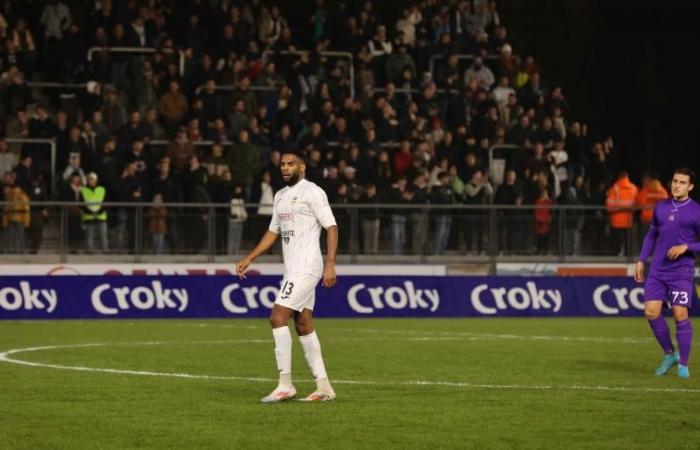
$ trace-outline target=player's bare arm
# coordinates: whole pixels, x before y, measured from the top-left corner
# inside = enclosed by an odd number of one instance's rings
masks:
[[[323,275],[323,287],[333,287],[336,283],[335,261],[336,259],[338,243],[338,228],[335,224],[326,229],[327,235],[327,253]]]
[[[272,247],[278,238],[278,234],[268,230],[263,236],[257,246],[244,258],[236,264],[236,272],[240,278],[246,278],[244,274],[246,270],[255,259],[260,255],[264,253]]]
[[[641,283],[645,281],[644,274],[645,266],[644,262],[640,261],[636,262],[634,278],[636,282]]]

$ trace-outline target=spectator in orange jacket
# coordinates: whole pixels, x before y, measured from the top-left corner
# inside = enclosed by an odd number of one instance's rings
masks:
[[[653,215],[654,205],[659,201],[668,198],[668,192],[662,185],[656,176],[650,174],[646,174],[643,178],[643,187],[639,192],[636,198],[636,206],[642,208],[640,214],[640,223],[642,228],[640,232],[641,237],[645,235]]]
[[[622,256],[627,253],[630,239],[628,236],[633,227],[633,210],[638,192],[637,186],[629,180],[627,171],[621,171],[617,179],[608,190],[606,201],[606,207],[609,214],[612,248],[617,252],[618,256]]]

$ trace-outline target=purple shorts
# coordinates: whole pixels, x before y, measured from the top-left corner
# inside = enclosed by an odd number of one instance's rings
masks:
[[[644,285],[644,302],[658,300],[664,301],[671,306],[682,306],[690,308],[693,296],[694,284],[692,278],[682,278],[667,280],[663,280],[654,276],[648,276]]]

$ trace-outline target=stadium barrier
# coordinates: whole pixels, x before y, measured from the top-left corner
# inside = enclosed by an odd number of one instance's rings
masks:
[[[62,264],[0,264],[0,273],[4,276],[20,276],[43,275],[53,276],[80,275],[133,276],[211,275],[235,276],[235,261],[231,260],[226,263],[150,263],[124,264],[120,263]],[[346,264],[338,263],[336,267],[337,276],[366,276],[380,274],[387,276],[401,275],[406,276],[447,276],[447,266],[439,264]],[[280,276],[284,274],[285,269],[283,263],[264,263],[256,261],[250,265],[246,273],[251,276],[269,275]]]
[[[626,230],[625,245],[610,238],[606,207],[577,205],[523,206],[506,205],[364,204],[331,204],[340,230],[339,253],[344,262],[478,263],[491,265],[494,274],[498,262],[584,262],[631,263],[637,255],[644,231],[639,225]],[[103,203],[107,214],[107,248],[104,252],[97,230],[87,230],[81,219],[81,204],[76,202],[30,202],[30,226],[25,229],[21,245],[10,245],[11,230],[0,228],[0,262],[4,254],[11,258],[22,255],[22,262],[66,262],[74,256],[90,255],[92,262],[106,261],[115,262],[114,255],[124,256],[119,262],[141,262],[146,258],[164,262],[178,262],[174,256],[196,256],[203,262],[215,262],[218,256],[229,258],[246,253],[255,246],[269,224],[270,215],[258,213],[259,204],[247,204],[248,218],[238,224],[237,237],[232,238],[229,204],[201,203]],[[154,206],[165,208],[166,228],[162,245],[158,251],[150,225]],[[541,207],[549,210],[550,222],[547,241],[536,240],[535,214]],[[13,203],[0,203],[0,209],[13,208]],[[276,246],[271,253],[278,258],[281,252]],[[87,248],[91,231],[93,247]],[[370,239],[369,233],[375,233],[376,240]]]
[[[357,204],[331,204],[340,230],[339,253],[345,262],[377,262],[365,258],[382,258],[381,262],[470,263],[490,264],[494,270],[498,262],[633,262],[643,236],[641,227],[626,229],[626,247],[619,247],[608,235],[608,219],[605,207],[574,205],[533,206],[489,205],[469,205]],[[232,237],[229,203],[168,203],[156,206],[165,208],[167,225],[161,246],[158,251],[151,228],[153,203],[103,203],[107,214],[107,248],[103,249],[97,230],[87,230],[81,219],[81,204],[72,202],[30,202],[30,226],[26,229],[20,245],[11,245],[5,241],[13,235],[0,227],[1,254],[22,256],[24,262],[67,262],[71,255],[88,255],[96,261],[103,254],[108,260],[116,255],[125,256],[120,262],[141,262],[146,257],[198,256],[202,262],[215,262],[217,256],[228,257],[244,254],[254,247],[269,224],[270,216],[259,212],[259,204],[247,204],[248,218],[236,226],[237,239]],[[546,243],[536,240],[535,213],[545,207],[550,214],[550,228]],[[93,248],[86,247],[91,233]],[[278,258],[281,253],[277,247],[272,253]],[[0,202],[0,209],[14,206]],[[377,233],[374,241],[368,233]]]
[[[339,277],[337,286],[330,289],[317,287],[315,313],[317,317],[613,317],[621,316],[638,317],[643,315],[643,287],[628,277],[535,277],[389,276],[350,276]],[[267,317],[280,290],[280,276],[251,276],[243,279],[233,276],[4,276],[0,277],[0,319],[177,318],[210,318]]]
[[[439,53],[437,53],[430,57],[429,64],[429,72],[433,75],[435,72],[436,60],[442,60],[446,59],[446,55]],[[473,61],[477,55],[473,54],[454,54],[460,62],[465,61]],[[497,61],[500,57],[500,55],[495,55],[487,55],[484,59],[485,63],[488,65],[494,61]]]
[[[51,193],[56,192],[57,186],[56,174],[57,162],[57,143],[55,139],[25,138],[5,138],[4,140],[9,144],[20,144],[49,146],[49,155],[50,183]],[[34,163],[38,165],[38,161]]]
[[[167,55],[177,53],[178,55],[178,67],[180,76],[184,76],[185,72],[186,57],[184,51],[179,49],[160,48],[150,47],[109,47],[95,46],[88,49],[86,56],[87,63],[91,63],[94,57],[93,55],[99,52],[120,53],[136,55],[143,54],[153,54],[159,51]]]
[[[347,59],[347,66],[349,81],[349,89],[351,98],[355,98],[355,80],[354,57],[352,53],[339,51],[324,51],[319,52],[322,57],[331,58]],[[278,59],[281,57],[294,57],[302,55],[307,55],[312,52],[308,50],[286,51],[288,50],[265,50],[262,54],[263,63],[265,64],[270,60]]]
[[[277,87],[269,86],[250,86],[248,90],[255,92],[275,92],[279,89]],[[215,85],[215,91],[223,91],[232,92],[239,88],[237,84],[233,84],[231,85]],[[199,85],[195,90],[195,93],[198,97],[206,87],[206,85]]]

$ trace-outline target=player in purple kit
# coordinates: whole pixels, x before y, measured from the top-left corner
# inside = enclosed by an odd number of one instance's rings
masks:
[[[689,311],[692,299],[695,253],[700,251],[700,242],[696,241],[700,233],[700,204],[689,198],[689,194],[694,188],[695,173],[691,170],[683,167],[674,172],[671,185],[672,197],[656,204],[648,232],[645,238],[635,272],[635,281],[644,283],[645,316],[649,322],[654,335],[664,351],[664,359],[655,372],[657,376],[666,374],[674,365],[678,364],[678,377],[689,378],[688,362],[693,335],[692,325],[689,318]],[[668,325],[662,313],[662,308],[664,300],[671,306],[676,325],[676,335],[679,352],[675,352]],[[645,261],[653,254],[650,270],[645,282],[644,274]]]

